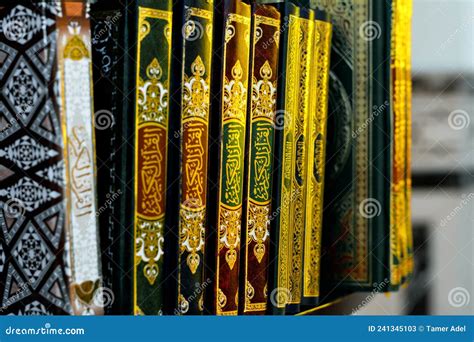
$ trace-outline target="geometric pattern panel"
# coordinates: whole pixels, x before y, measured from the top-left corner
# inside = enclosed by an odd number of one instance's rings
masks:
[[[58,114],[55,109],[51,101],[49,98],[32,124],[31,129],[42,137],[48,140],[53,143],[60,145],[62,140],[62,133]]]
[[[65,209],[63,203],[60,203],[49,208],[35,217],[35,221],[38,225],[43,233],[51,242],[55,248],[59,248],[60,239],[62,235],[63,229],[65,222]]]
[[[0,222],[1,232],[3,233],[3,237],[7,245],[11,242],[13,238],[25,220],[25,216],[19,211],[15,212],[13,209],[15,205],[20,206],[20,210],[22,204],[18,202],[7,201],[7,202],[0,201]]]
[[[26,53],[33,63],[35,65],[39,66],[40,69],[44,78],[49,79],[50,74],[52,70],[53,65],[56,59],[56,46],[57,34],[54,30],[46,39],[42,39],[30,48]]]
[[[53,261],[54,255],[48,247],[42,237],[38,233],[33,224],[29,223],[26,227],[13,248],[13,252],[12,254],[25,277],[27,278],[34,289],[38,286],[39,282],[43,279],[44,275]]]
[[[27,61],[21,56],[13,70],[13,71],[7,80],[2,92],[8,102],[14,111],[16,116],[24,125],[28,124],[36,109],[44,96],[44,88],[45,86]]]
[[[0,103],[0,142],[1,142],[16,132],[20,129],[20,126],[17,121],[11,113],[4,105],[1,101]]]
[[[17,51],[11,47],[1,42],[0,43],[0,78],[3,78],[6,72],[9,68],[12,62],[16,56],[17,55]]]
[[[28,134],[15,141],[10,145],[6,146],[2,149],[0,149],[0,157],[3,157],[15,163],[19,167],[26,170],[37,165],[46,160],[57,156],[58,152],[43,145],[32,138]]]
[[[7,305],[1,309],[1,314],[38,315],[59,314],[70,314],[70,297],[68,293],[69,280],[66,274],[66,264],[63,258],[65,239],[65,203],[63,138],[61,129],[57,53],[56,14],[60,14],[61,2],[47,3],[4,1],[0,7],[0,204],[0,301]]]
[[[57,267],[52,274],[45,283],[41,289],[40,294],[57,306],[62,308],[65,312],[70,312],[71,308],[69,300],[69,296],[67,286],[64,280],[64,276],[62,271],[60,267]]]
[[[2,307],[7,307],[21,300],[31,294],[31,292],[27,284],[21,277],[13,267],[11,264],[9,267],[2,300]]]

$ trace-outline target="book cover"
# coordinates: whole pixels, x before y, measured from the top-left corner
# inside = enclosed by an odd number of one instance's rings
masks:
[[[329,66],[332,26],[324,12],[317,11],[316,15],[317,19],[314,23],[314,38],[313,51],[314,61],[310,73],[310,106],[308,120],[307,169],[307,177],[305,219],[304,255],[303,272],[303,291],[302,304],[309,305],[317,305],[320,294],[321,248],[323,210],[324,180],[325,176],[324,172],[326,145],[328,97]]]
[[[207,288],[211,289],[210,280],[204,277],[205,247],[205,237],[208,230],[207,215],[208,198],[207,191],[209,122],[210,118],[212,54],[213,40],[213,33],[212,29],[214,12],[214,1],[196,0],[187,0],[180,4],[178,20],[182,31],[176,32],[177,44],[181,44],[180,61],[181,65],[180,74],[175,76],[179,81],[177,93],[181,117],[176,135],[179,139],[178,144],[181,150],[176,152],[180,155],[178,170],[175,174],[179,176],[176,192],[178,195],[175,215],[170,215],[170,219],[179,221],[172,224],[179,233],[177,271],[177,314],[202,314],[204,309],[204,293]]]
[[[135,76],[135,135],[134,192],[135,196],[134,211],[134,281],[133,285],[134,313],[140,315],[155,315],[163,313],[163,291],[164,227],[165,220],[168,123],[169,111],[169,95],[171,56],[172,13],[171,0],[158,3],[150,1],[139,1],[137,11],[137,36]]]
[[[292,114],[294,125],[293,166],[291,172],[291,189],[292,199],[290,202],[290,234],[289,238],[291,242],[289,245],[289,287],[290,297],[287,310],[291,313],[298,312],[302,296],[303,266],[303,257],[305,226],[306,197],[307,179],[307,147],[308,141],[307,132],[307,128],[309,116],[310,94],[310,72],[313,60],[314,11],[308,8],[303,0],[300,5],[299,31],[298,64],[297,107]]]
[[[133,187],[128,186],[133,182],[133,172],[134,149],[132,144],[134,131],[133,98],[122,95],[129,92],[134,86],[133,78],[128,71],[133,68],[135,61],[126,51],[132,48],[134,41],[128,35],[133,36],[134,26],[129,27],[129,23],[135,22],[135,11],[127,11],[123,3],[100,0],[91,5],[91,34],[94,88],[94,114],[97,166],[97,191],[98,209],[97,218],[99,222],[102,272],[104,292],[104,310],[106,314],[116,314],[129,315],[133,313],[132,302],[133,278],[130,270],[133,266],[133,210],[134,204]]]
[[[214,36],[216,44],[219,48],[218,53],[220,57],[215,59],[215,82],[214,86],[216,97],[213,103],[217,117],[213,129],[213,141],[210,154],[216,158],[211,175],[211,192],[217,194],[211,207],[215,207],[210,213],[211,227],[213,231],[209,238],[215,244],[214,259],[210,264],[215,273],[211,276],[214,280],[214,293],[211,299],[211,311],[219,315],[236,315],[238,311],[239,289],[239,272],[241,240],[244,164],[248,86],[251,19],[250,5],[240,0],[225,0],[216,3],[216,12],[215,16],[220,18],[215,24]]]
[[[291,240],[290,204],[294,200],[292,190],[292,171],[294,167],[295,125],[295,116],[298,111],[299,67],[300,8],[289,2],[275,4],[279,11],[282,19],[280,26],[279,72],[277,93],[277,110],[275,114],[275,129],[273,182],[272,197],[272,214],[270,235],[271,239],[269,267],[270,273],[268,290],[269,298],[267,312],[271,314],[284,314],[286,305],[291,301],[291,295],[289,281],[290,260],[289,255],[289,247]]]
[[[410,191],[411,186],[409,161],[411,148],[410,143],[411,126],[409,109],[411,76],[409,72],[410,65],[409,52],[409,37],[411,14],[411,1],[392,1],[391,66],[391,72],[393,115],[393,130],[392,153],[393,162],[392,173],[391,200],[390,243],[390,279],[391,287],[395,288],[404,283],[410,276],[412,265],[412,254],[410,204],[411,200]]]
[[[268,262],[269,257],[272,186],[273,147],[278,70],[278,60],[280,25],[280,14],[274,6],[255,4],[252,7],[252,31],[248,114],[246,150],[246,171],[244,185],[244,201],[242,233],[243,254],[242,259],[242,273],[240,309],[243,314],[265,314],[267,306]]]
[[[57,56],[58,57],[61,103],[61,122],[65,137],[66,146],[65,153],[67,206],[66,225],[66,240],[68,244],[68,259],[70,271],[70,290],[73,313],[77,315],[103,314],[101,265],[100,261],[99,230],[97,215],[98,210],[97,202],[95,144],[93,106],[91,39],[90,33],[89,6],[82,2],[68,3],[61,4],[62,16],[57,20],[58,38]]]
[[[324,214],[324,230],[327,234],[324,242],[326,249],[323,253],[326,257],[328,287],[338,283],[338,289],[371,289],[375,287],[382,291],[387,290],[389,283],[388,274],[389,252],[388,237],[390,228],[391,122],[390,83],[390,1],[353,0],[346,6],[324,5],[323,9],[327,10],[332,17],[334,28],[329,98],[328,133],[328,151],[326,173],[325,201],[329,205]]]

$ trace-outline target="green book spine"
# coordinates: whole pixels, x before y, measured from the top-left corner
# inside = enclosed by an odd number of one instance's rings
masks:
[[[135,314],[153,315],[162,314],[163,304],[163,283],[164,277],[163,266],[164,252],[163,248],[166,195],[166,174],[169,104],[169,95],[171,56],[172,4],[170,0],[161,2],[147,1],[139,1],[137,11],[137,31],[135,97],[135,165],[134,195],[135,199],[134,216],[134,288],[133,293]]]

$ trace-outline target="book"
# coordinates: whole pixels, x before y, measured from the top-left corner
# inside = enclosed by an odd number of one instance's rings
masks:
[[[239,0],[216,1],[216,19],[214,33],[214,39],[219,57],[214,59],[215,82],[213,86],[215,97],[213,105],[217,117],[213,118],[214,124],[211,128],[213,140],[210,153],[214,158],[210,176],[210,193],[216,194],[213,199],[212,211],[209,212],[211,231],[209,238],[214,243],[213,260],[209,264],[215,273],[210,275],[214,282],[214,292],[210,299],[210,310],[218,315],[234,315],[238,314],[239,273],[241,238],[241,230],[245,145],[245,133],[247,110],[251,16],[250,5]]]
[[[310,73],[310,100],[308,121],[307,163],[307,175],[304,246],[303,263],[303,281],[302,304],[317,306],[320,294],[321,247],[323,211],[324,181],[325,176],[324,171],[326,144],[327,123],[329,68],[332,25],[324,12],[318,10],[315,14],[314,31],[313,55],[314,59]]]
[[[175,172],[170,170],[170,178],[174,173],[179,178],[171,192],[177,194],[173,204],[168,205],[169,209],[176,208],[174,214],[169,214],[171,228],[179,235],[177,254],[177,305],[173,313],[180,314],[202,314],[204,309],[204,293],[207,287],[211,290],[210,279],[204,278],[205,246],[205,237],[208,230],[207,215],[207,197],[208,149],[211,91],[211,77],[213,38],[212,30],[214,11],[213,1],[197,0],[186,0],[176,8],[178,27],[183,27],[182,31],[176,30],[176,52],[180,57],[178,63],[180,63],[179,72],[175,78],[179,81],[176,87],[177,100],[180,115],[174,135],[179,139],[174,146],[179,147],[175,154],[180,156],[178,168]],[[173,146],[170,146],[170,157],[172,152]]]
[[[328,134],[325,196],[324,201],[328,204],[324,214],[324,239],[325,272],[328,287],[337,291],[377,289],[382,292],[389,288],[388,260],[390,220],[391,134],[390,73],[390,36],[391,32],[390,15],[391,1],[352,0],[344,7],[336,8],[327,4],[319,5],[331,15],[334,27],[329,98]]]
[[[0,34],[0,81],[1,85],[0,100],[0,249],[0,290],[2,294],[1,305],[2,314],[27,315],[63,315],[72,313],[69,285],[66,245],[66,221],[65,156],[66,150],[64,133],[62,129],[61,102],[55,87],[59,75],[57,51],[58,47],[57,20],[62,14],[61,8],[53,4],[12,3],[0,6],[0,19],[4,28]],[[18,30],[14,28],[23,27],[29,30]]]
[[[97,205],[96,170],[93,105],[92,72],[90,37],[89,7],[83,2],[61,4],[62,15],[57,20],[58,43],[57,50],[61,101],[61,122],[65,136],[66,193],[68,202],[66,220],[66,241],[69,245],[68,250],[70,274],[70,294],[73,313],[78,315],[103,314],[102,293],[102,282],[99,245],[99,229],[97,217],[98,209]]]
[[[406,201],[407,205],[405,221],[405,225],[407,233],[407,257],[406,266],[407,280],[409,281],[413,277],[414,267],[414,251],[413,234],[411,209],[412,195],[412,161],[412,81],[411,68],[412,52],[412,48],[411,44],[412,40],[412,27],[413,5],[412,0],[407,0],[404,14],[405,22],[404,20],[405,46],[405,59],[406,67],[405,71],[406,93],[406,166]]]
[[[396,0],[392,4],[391,62],[393,117],[393,130],[392,153],[393,163],[392,172],[390,238],[390,280],[391,288],[396,288],[409,279],[413,264],[413,253],[410,211],[410,169],[409,161],[411,148],[410,143],[410,98],[411,76],[409,70],[410,66],[408,37],[410,29],[411,9],[411,2]]]
[[[104,309],[106,314],[129,315],[133,313],[133,273],[129,272],[133,267],[133,223],[134,197],[133,188],[128,184],[133,184],[134,152],[133,140],[134,134],[134,107],[133,96],[122,96],[135,87],[134,76],[129,71],[135,68],[135,58],[125,52],[131,50],[135,43],[132,38],[137,25],[130,25],[136,21],[136,11],[126,11],[125,4],[113,1],[100,0],[91,5],[91,37],[93,66],[96,152],[98,165],[97,178],[98,219],[100,228],[101,259],[104,291]]]
[[[273,147],[278,70],[278,60],[280,25],[280,14],[276,8],[272,6],[259,4],[252,4],[252,20],[250,70],[246,149],[244,191],[242,234],[243,253],[242,258],[240,304],[239,308],[242,314],[265,314],[267,305],[268,261],[269,256],[272,185]]]
[[[270,273],[268,289],[269,297],[267,312],[271,314],[284,314],[286,305],[291,301],[291,295],[289,281],[290,262],[289,257],[289,246],[291,242],[290,231],[290,204],[294,200],[292,190],[292,172],[294,165],[295,128],[294,123],[297,111],[299,82],[299,51],[300,23],[299,19],[300,11],[299,7],[290,2],[276,3],[274,5],[280,12],[281,18],[280,30],[279,71],[277,94],[277,109],[275,115],[275,129],[273,181],[272,198],[272,215],[270,235],[271,239],[269,266]]]
[[[133,287],[134,313],[140,315],[155,315],[163,313],[163,283],[165,276],[163,271],[164,247],[164,234],[167,174],[167,149],[170,87],[172,19],[172,4],[170,0],[158,3],[144,0],[136,3],[137,20],[132,24],[137,26],[136,32],[135,77],[135,120],[134,205],[134,277]]]
[[[293,166],[291,172],[291,189],[292,199],[290,202],[290,234],[289,238],[291,242],[289,245],[289,289],[290,297],[287,310],[290,314],[298,312],[302,296],[303,264],[303,257],[305,226],[306,193],[307,183],[307,146],[308,142],[307,129],[309,115],[310,93],[310,72],[313,59],[314,11],[309,8],[305,1],[300,1],[300,7],[299,28],[298,67],[297,104],[292,116],[294,124]]]

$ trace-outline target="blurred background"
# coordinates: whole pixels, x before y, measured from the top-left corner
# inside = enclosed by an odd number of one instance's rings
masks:
[[[474,230],[474,0],[413,0],[413,39],[412,43],[413,111],[413,157],[412,164],[413,184],[412,213],[415,254],[415,276],[410,285],[395,294],[358,294],[344,306],[356,306],[362,301],[366,303],[355,314],[369,315],[400,314],[433,315],[465,315],[474,313],[474,250],[473,246]]]

